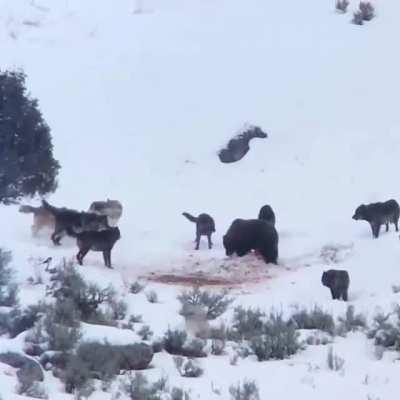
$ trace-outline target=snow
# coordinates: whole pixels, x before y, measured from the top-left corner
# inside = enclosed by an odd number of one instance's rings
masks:
[[[48,198],[52,204],[85,210],[93,200],[120,199],[124,208],[120,224],[122,237],[113,250],[114,271],[104,268],[100,253],[89,253],[80,270],[87,280],[105,287],[111,284],[129,303],[129,313],[140,314],[158,337],[169,327],[185,327],[176,297],[183,287],[148,281],[145,291],[137,295],[128,294],[130,284],[140,278],[145,280],[155,274],[195,273],[227,279],[235,302],[222,319],[229,321],[235,305],[280,309],[288,313],[297,304],[307,307],[317,304],[336,316],[345,313],[346,303],[334,301],[319,280],[324,269],[342,267],[350,272],[350,304],[371,319],[377,310],[391,310],[400,298],[390,287],[400,283],[398,261],[400,254],[398,234],[382,232],[379,240],[372,240],[368,224],[350,219],[358,204],[400,197],[395,176],[400,146],[398,105],[400,59],[393,50],[393,39],[399,35],[397,17],[400,6],[395,0],[376,1],[377,18],[361,27],[348,23],[357,2],[351,2],[349,14],[338,15],[331,0],[292,2],[183,0],[142,0],[143,12],[135,12],[135,0],[103,1],[1,0],[0,39],[2,46],[2,68],[24,68],[32,95],[38,98],[43,115],[52,129],[55,157],[61,162],[58,191]],[[326,366],[327,346],[310,346],[289,360],[258,363],[251,359],[239,360],[238,366],[230,366],[227,357],[209,357],[201,361],[206,375],[197,379],[179,378],[170,355],[156,354],[148,377],[156,377],[165,371],[173,384],[189,388],[196,399],[229,399],[227,387],[246,377],[257,380],[262,398],[313,398],[395,399],[399,363],[387,356],[378,361],[373,356],[373,345],[361,333],[334,340],[333,349],[345,359],[344,374],[329,371]],[[19,213],[16,206],[1,206],[0,213],[2,224],[1,247],[12,250],[16,278],[21,285],[20,305],[34,304],[44,296],[47,277],[39,263],[52,255],[54,265],[77,254],[73,239],[64,240],[62,248],[54,248],[46,237],[33,240],[30,235],[31,216]],[[222,236],[234,218],[255,218],[261,205],[271,204],[276,214],[280,241],[280,265],[267,267],[253,256],[228,260],[222,245]],[[246,123],[258,125],[269,134],[267,139],[254,139],[248,153],[240,162],[226,165],[219,162],[217,152]],[[193,251],[194,226],[180,215],[184,210],[196,214],[207,211],[216,221],[215,246],[210,252],[203,241],[198,252]],[[136,339],[136,333],[107,327],[85,326],[85,338],[106,339],[121,343]],[[13,381],[0,363],[0,392],[4,399],[16,398]],[[69,398],[55,379],[45,374],[51,398]],[[324,247],[331,245],[341,248],[337,265],[320,255]],[[21,343],[1,338],[0,347],[21,349]],[[160,302],[151,305],[144,294],[156,289]],[[44,285],[30,285],[28,278],[42,276]],[[221,387],[221,397],[211,392],[211,382]],[[92,399],[109,399],[106,394],[95,393]],[[25,202],[38,205],[38,198]]]

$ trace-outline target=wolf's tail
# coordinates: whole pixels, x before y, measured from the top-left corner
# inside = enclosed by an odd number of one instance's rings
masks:
[[[27,205],[21,205],[19,209],[19,212],[24,213],[35,213],[39,208],[40,207],[35,207]]]
[[[197,218],[186,212],[183,212],[182,215],[186,217],[189,221],[196,223],[197,222]]]

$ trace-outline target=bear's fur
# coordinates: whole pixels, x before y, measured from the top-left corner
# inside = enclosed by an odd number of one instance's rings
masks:
[[[348,291],[350,280],[348,272],[344,270],[337,270],[331,269],[323,272],[321,279],[323,285],[330,288],[332,297],[334,299],[338,299],[342,298],[344,301],[348,301]]]
[[[265,221],[257,219],[246,220],[242,219],[235,219],[232,223],[227,232],[223,238],[223,243],[226,251],[226,255],[229,256],[235,253],[241,257],[253,250],[254,250],[261,254],[266,263],[272,263],[277,264],[278,254],[278,233],[273,225]]]

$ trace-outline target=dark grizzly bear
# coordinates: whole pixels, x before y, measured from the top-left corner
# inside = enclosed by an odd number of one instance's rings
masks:
[[[356,209],[355,213],[352,218],[355,220],[363,220],[368,221],[371,227],[373,238],[378,238],[380,230],[381,225],[386,224],[386,233],[389,229],[389,223],[393,223],[397,232],[398,230],[398,223],[400,214],[400,210],[399,205],[396,200],[392,199],[385,202],[372,203],[367,205],[361,205]]]
[[[269,205],[264,205],[260,210],[259,212],[258,219],[266,221],[270,223],[275,226],[276,219],[275,216],[274,212],[271,206]]]
[[[227,232],[223,237],[223,243],[226,251],[226,255],[229,256],[235,253],[241,257],[253,250],[254,250],[261,254],[266,263],[272,263],[277,264],[278,254],[278,233],[273,225],[265,221],[257,219],[246,220],[240,219],[235,219],[232,223]]]
[[[338,299],[342,298],[344,301],[348,301],[348,291],[350,280],[348,272],[344,270],[337,270],[331,269],[323,272],[322,276],[321,281],[323,285],[330,288],[332,297],[334,299]]]
[[[190,221],[196,223],[196,240],[195,238],[196,245],[195,249],[197,250],[199,249],[200,239],[202,235],[207,236],[208,242],[208,248],[211,249],[213,244],[212,245],[211,236],[214,231],[215,233],[215,223],[212,217],[205,213],[200,214],[197,218],[186,212],[185,212],[181,214],[186,217]]]

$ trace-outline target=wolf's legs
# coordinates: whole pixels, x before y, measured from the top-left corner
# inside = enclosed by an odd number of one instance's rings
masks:
[[[209,234],[207,235],[208,243],[208,248],[211,249],[213,245],[212,241],[211,240],[211,234]]]
[[[88,253],[90,249],[88,248],[82,248],[84,249],[80,249],[76,257],[77,257],[77,262],[78,260],[79,265],[83,265],[83,259],[87,253]]]

